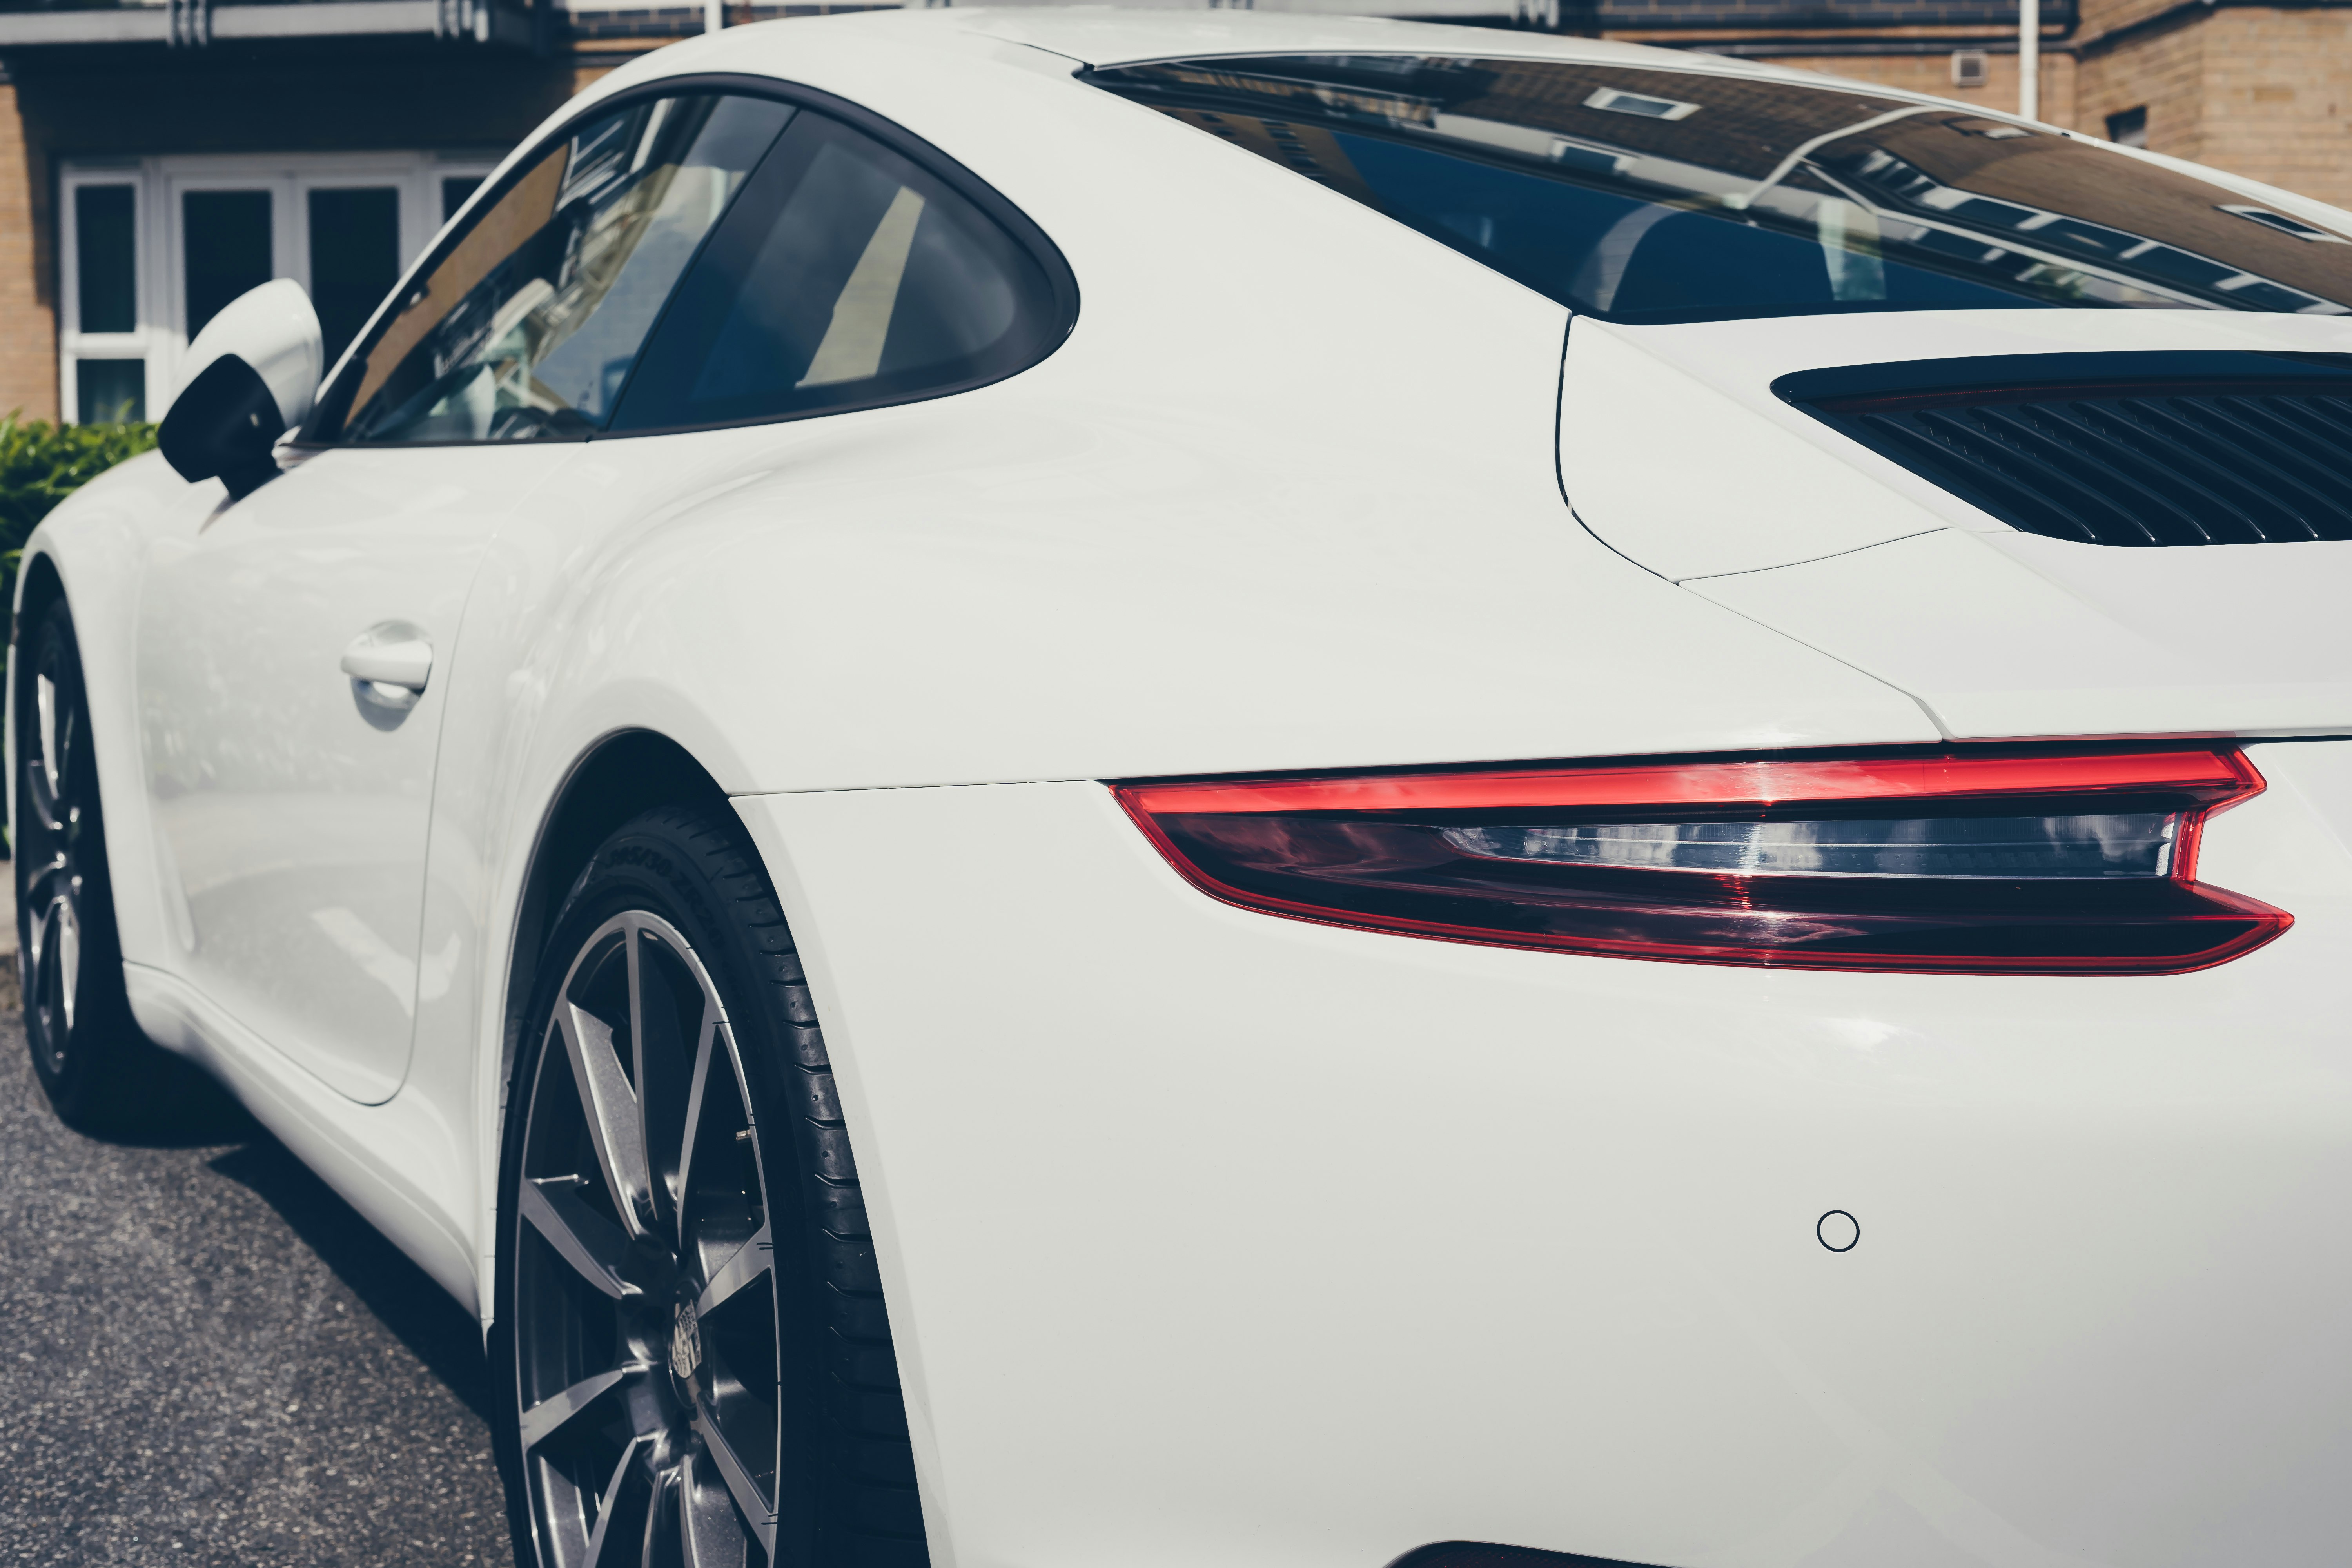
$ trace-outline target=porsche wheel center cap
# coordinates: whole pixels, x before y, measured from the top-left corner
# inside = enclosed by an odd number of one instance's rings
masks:
[[[690,1384],[702,1358],[698,1322],[693,1304],[682,1300],[675,1306],[674,1321],[669,1344],[669,1363],[672,1372],[681,1384]]]

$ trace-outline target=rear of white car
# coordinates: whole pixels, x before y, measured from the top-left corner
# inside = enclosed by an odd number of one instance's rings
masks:
[[[2340,493],[2318,496],[2310,531],[2121,542],[2037,535],[1864,437],[1804,374],[1994,357],[2026,393],[1965,405],[2295,397],[2340,410],[2341,306],[2312,291],[2252,316],[2131,295],[2132,280],[2041,259],[2011,300],[1908,311],[1854,275],[1900,259],[1890,207],[1811,224],[1832,292],[1816,308],[1609,312],[1572,267],[1559,477],[1577,520],[1623,558],[1725,609],[1724,681],[1747,680],[1742,622],[1829,656],[1781,698],[1855,670],[1916,705],[1918,733],[1777,751],[1734,726],[1648,756],[1580,737],[1579,695],[1606,714],[1642,684],[1639,651],[1597,691],[1591,668],[1561,667],[1552,760],[1443,753],[1233,768],[1116,781],[772,795],[740,804],[793,905],[818,921],[811,963],[891,1224],[900,1340],[935,1531],[962,1563],[1385,1563],[1448,1542],[1679,1567],[2326,1562],[2352,1524],[2337,1475],[2352,1447],[2352,1375],[2336,1320],[2352,1275],[2352,1039],[2340,1002],[2352,860],[2352,654],[2337,609],[2352,569]],[[1243,59],[1244,32],[1187,35],[1171,22],[1091,79],[1155,78],[1132,97],[1505,266],[1493,229],[1358,185],[1370,143],[1476,140],[1485,167],[1628,168],[1632,156],[1567,123],[1519,138],[1407,101],[1436,50],[1381,61],[1369,47]],[[1687,125],[1760,83],[1645,63],[1615,90],[1589,65],[1559,103]],[[2340,242],[2286,198],[2213,185],[2211,232],[2334,265]],[[1858,121],[1931,118],[1996,150],[2051,133],[1907,100],[1830,110],[1778,181]],[[1055,47],[1046,22],[991,17],[990,31]],[[1497,591],[1514,598],[1537,561],[1496,557]],[[1444,727],[1445,692],[1401,694]],[[1462,1547],[1414,1562],[1520,1562]],[[2305,455],[2342,473],[2321,423]]]
[[[1428,1542],[1489,1541],[1656,1565],[2325,1562],[2345,1526],[2347,1377],[2337,1319],[2351,1278],[2342,944],[2352,933],[2352,747],[2285,742],[2246,749],[2268,787],[2210,825],[2200,874],[2294,914],[2291,931],[2234,962],[2177,976],[1865,973],[1661,963],[1432,941],[1268,917],[1210,899],[1158,855],[1105,790],[1085,784],[789,795],[742,804],[793,905],[826,913],[811,958],[896,1231],[901,1356],[936,1468],[927,1502],[960,1563],[1384,1563]],[[1835,1252],[1821,1228],[1833,1210],[1853,1216],[1860,1241]]]

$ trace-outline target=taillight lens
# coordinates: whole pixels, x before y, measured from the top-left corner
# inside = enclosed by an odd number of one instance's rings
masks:
[[[1118,785],[1117,798],[1182,874],[1216,898],[1270,914],[1438,939],[1678,962],[1925,972],[2168,973],[2221,963],[2274,938],[2293,922],[2284,910],[2195,880],[2198,834],[2207,816],[2263,789],[2263,779],[2235,747],[2198,747],[2056,753],[1990,751]]]

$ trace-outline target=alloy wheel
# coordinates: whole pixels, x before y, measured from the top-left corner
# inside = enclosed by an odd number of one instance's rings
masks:
[[[515,1224],[515,1392],[530,1527],[546,1568],[749,1568],[774,1558],[785,1428],[779,1373],[780,1302],[763,1154],[750,1088],[724,1004],[689,942],[659,915],[631,910],[606,920],[583,942],[558,991],[529,1089]]]
[[[21,860],[19,896],[24,910],[21,973],[33,1047],[48,1073],[63,1073],[72,1042],[80,978],[85,882],[95,841],[96,802],[89,798],[90,780],[82,705],[62,638],[44,637],[29,691],[32,722],[20,736],[22,817],[16,850]]]

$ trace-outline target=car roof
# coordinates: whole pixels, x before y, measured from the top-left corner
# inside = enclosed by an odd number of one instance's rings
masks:
[[[1590,38],[1559,37],[1510,28],[1470,26],[1350,15],[1318,15],[1308,11],[1195,10],[1099,5],[972,6],[952,10],[958,30],[1042,48],[1102,67],[1177,58],[1262,53],[1436,53],[1682,67],[1701,63],[1685,52]],[[1743,63],[1716,57],[1703,63],[1745,72],[1754,69]]]
[[[899,10],[887,9],[751,25],[743,33],[789,27],[797,37],[814,42],[803,29],[822,27],[837,38],[858,33],[898,50],[953,57],[1015,45],[1063,57],[1088,67],[1110,67],[1168,59],[1273,54],[1427,54],[1551,60],[1780,80],[1912,102],[1963,108],[1988,118],[2011,118],[2000,111],[1881,84],[1726,56],[1513,28],[1319,13],[1311,8],[1320,3],[1337,11],[1349,0],[1289,0],[1287,10],[1182,9],[1174,5],[964,5]]]

